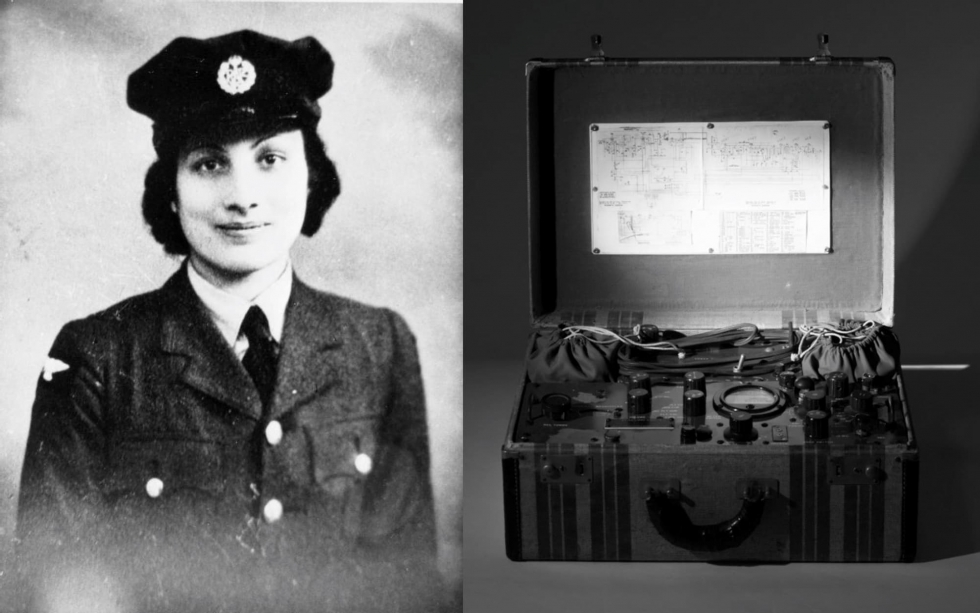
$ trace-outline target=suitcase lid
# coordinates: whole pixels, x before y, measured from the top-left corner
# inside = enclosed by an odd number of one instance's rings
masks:
[[[643,321],[663,328],[698,331],[749,321],[765,329],[848,318],[892,324],[894,296],[894,64],[888,59],[816,58],[738,59],[643,59],[533,60],[527,64],[528,148],[531,315],[535,327],[571,323],[626,330]],[[820,121],[829,123],[830,243],[823,253],[736,254],[710,253],[619,255],[593,253],[592,218],[593,197],[590,174],[590,125],[599,124],[710,122],[784,122]]]

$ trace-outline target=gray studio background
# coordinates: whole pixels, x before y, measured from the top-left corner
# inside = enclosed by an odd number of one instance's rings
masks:
[[[180,263],[165,256],[144,226],[139,207],[145,170],[154,159],[150,121],[125,105],[126,76],[177,36],[209,37],[248,27],[286,40],[315,35],[333,55],[336,65],[333,88],[321,102],[324,114],[319,128],[341,176],[342,193],[314,238],[301,238],[292,252],[297,273],[312,286],[393,308],[403,314],[418,338],[427,398],[443,571],[452,579],[460,576],[462,416],[462,6],[457,4],[371,4],[184,2],[3,2],[0,17],[0,388],[0,569],[10,565],[17,487],[36,380],[55,335],[65,322],[93,313],[127,297],[159,287]]]
[[[980,4],[972,0],[825,0],[744,0],[736,2],[701,0],[499,0],[467,2],[465,14],[466,163],[465,362],[465,603],[467,612],[578,611],[977,611],[980,594],[980,413],[977,409],[976,383],[980,360],[980,283],[980,35]],[[792,564],[784,566],[728,567],[706,564],[512,563],[504,555],[500,449],[523,371],[522,360],[530,324],[528,291],[525,62],[532,58],[584,58],[590,54],[589,35],[601,34],[608,57],[659,58],[809,57],[817,53],[817,33],[828,32],[833,55],[853,57],[890,57],[895,61],[896,326],[906,364],[971,364],[966,371],[906,372],[906,382],[922,456],[918,562],[907,565]]]

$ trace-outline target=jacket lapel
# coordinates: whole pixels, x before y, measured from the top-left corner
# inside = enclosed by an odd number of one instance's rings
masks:
[[[336,307],[336,302],[330,295],[317,293],[294,276],[292,291],[287,308],[280,353],[278,377],[270,409],[270,418],[276,418],[289,411],[294,407],[334,386],[344,366],[343,344],[347,322],[345,313]]]
[[[185,363],[178,376],[186,384],[255,419],[259,419],[262,414],[261,400],[249,376],[210,318],[203,304],[194,292],[188,279],[185,265],[169,279],[162,289],[161,347],[165,353],[184,357]]]

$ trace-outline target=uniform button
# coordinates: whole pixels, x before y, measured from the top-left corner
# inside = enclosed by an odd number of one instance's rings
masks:
[[[283,430],[280,422],[276,420],[272,420],[266,427],[265,432],[266,439],[270,445],[276,446],[281,442],[283,435]]]
[[[361,453],[356,456],[354,463],[356,468],[360,473],[365,475],[371,472],[373,465],[371,457],[363,453]]]
[[[160,496],[162,492],[164,487],[164,483],[158,478],[152,478],[147,481],[145,488],[148,495],[152,498],[156,498]]]
[[[283,507],[281,502],[273,498],[266,503],[263,508],[263,516],[267,523],[274,523],[281,519],[283,512]]]

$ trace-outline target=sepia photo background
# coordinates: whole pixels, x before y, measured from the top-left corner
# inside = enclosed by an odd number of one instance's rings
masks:
[[[314,238],[301,237],[292,251],[295,271],[309,285],[376,305],[389,306],[405,317],[418,340],[427,400],[442,572],[456,589],[460,578],[462,449],[462,4],[428,4],[208,2],[61,2],[53,1],[5,2],[0,13],[0,343],[0,572],[11,570],[18,484],[36,380],[57,332],[67,321],[92,314],[132,295],[160,287],[181,262],[165,255],[142,221],[140,206],[145,171],[154,160],[150,120],[126,107],[126,78],[178,35],[205,38],[245,28],[291,40],[312,34],[327,48],[336,63],[332,89],[320,102],[324,115],[318,127],[341,177],[342,193]]]

